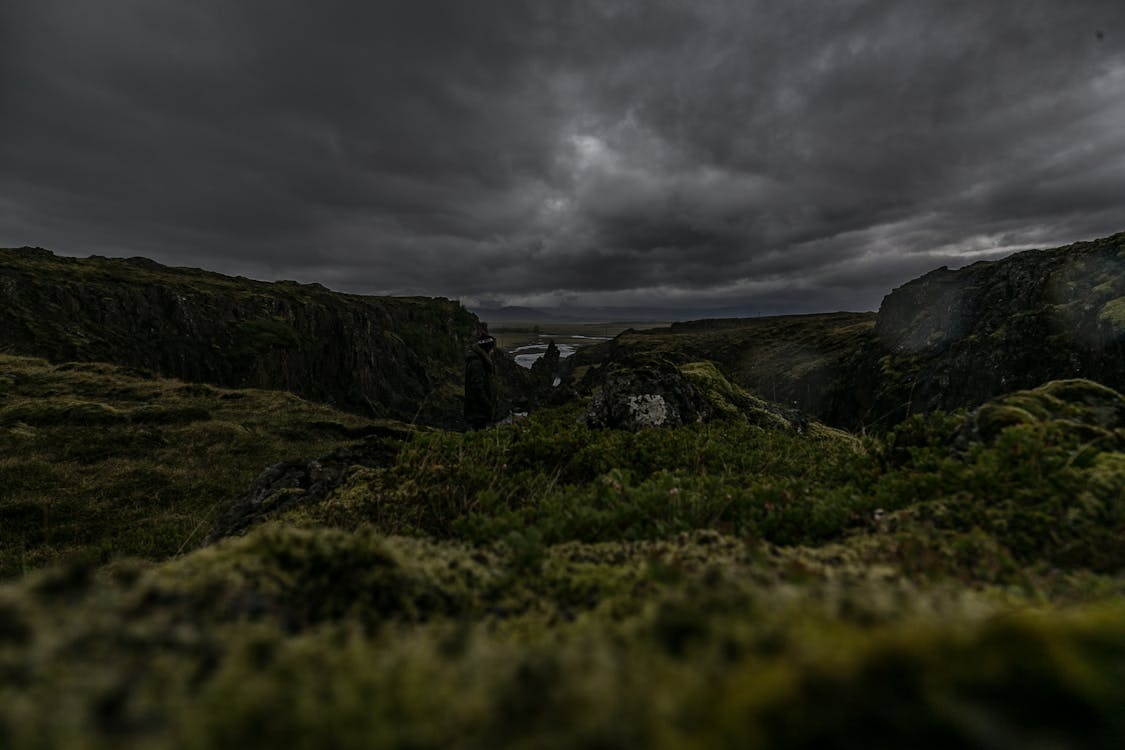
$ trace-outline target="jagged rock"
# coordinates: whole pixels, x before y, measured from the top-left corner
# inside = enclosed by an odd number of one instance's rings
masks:
[[[537,379],[548,383],[552,382],[557,375],[560,361],[560,351],[552,338],[549,342],[544,355],[534,362],[530,368],[532,373]]]
[[[570,358],[562,358],[561,353],[554,340],[550,340],[547,349],[542,357],[534,362],[530,369],[531,391],[531,401],[534,406],[553,405],[562,404],[575,398],[577,394],[571,381],[571,369],[569,365]]]
[[[497,350],[493,357],[500,389],[500,413],[526,412],[548,405],[558,405],[574,399],[577,395],[569,380],[568,358],[562,358],[558,347],[551,341],[544,356],[534,362],[531,368],[520,366],[511,355],[502,350]]]
[[[243,494],[231,501],[223,511],[215,528],[204,541],[205,546],[226,537],[242,535],[252,526],[274,516],[297,507],[322,501],[343,482],[350,467],[359,465],[370,468],[387,465],[397,453],[401,435],[390,439],[374,435],[359,445],[339,448],[315,459],[301,458],[284,460],[265,469]]]

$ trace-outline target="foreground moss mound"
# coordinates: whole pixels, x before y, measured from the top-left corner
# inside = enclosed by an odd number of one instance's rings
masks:
[[[1108,747],[1125,732],[1119,709],[1125,671],[1125,612],[1111,582],[1074,578],[1057,584],[1100,602],[1061,611],[1043,607],[1034,596],[945,585],[921,587],[891,568],[868,566],[849,549],[785,550],[714,534],[694,534],[662,542],[559,545],[548,550],[532,573],[515,551],[327,530],[304,531],[266,526],[238,539],[148,571],[120,564],[94,577],[61,570],[0,591],[0,742],[6,746],[159,747],[400,747],[806,747],[810,741],[829,745],[1022,747],[1051,740],[1075,747]]]
[[[382,464],[353,465],[325,495],[250,525],[246,533],[162,562],[117,558],[102,566],[87,560],[46,568],[0,588],[0,747],[167,748],[254,747],[496,747],[701,748],[728,747],[1118,747],[1125,739],[1125,426],[1121,395],[1086,381],[1062,381],[993,402],[974,413],[915,418],[884,438],[860,440],[844,433],[758,424],[748,417],[745,393],[695,368],[738,413],[709,423],[628,432],[587,427],[581,402],[483,433],[401,432]],[[91,427],[76,425],[86,410],[66,413],[72,429],[136,430],[138,404],[60,387],[56,397],[105,405],[117,417]],[[160,406],[205,409],[210,418],[172,420],[166,429],[195,429],[215,421],[220,400]],[[16,433],[64,428],[22,420],[7,428]],[[30,409],[31,400],[10,399],[2,408]]]

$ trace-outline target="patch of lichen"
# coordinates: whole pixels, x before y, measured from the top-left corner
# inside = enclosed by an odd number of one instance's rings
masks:
[[[1125,296],[1121,296],[1106,302],[1100,309],[1098,316],[1098,321],[1108,325],[1118,334],[1125,333]]]

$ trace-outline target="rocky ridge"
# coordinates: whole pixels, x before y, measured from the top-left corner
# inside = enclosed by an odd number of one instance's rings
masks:
[[[335,293],[317,284],[268,283],[192,269],[166,267],[145,259],[67,258],[36,248],[0,249],[0,346],[10,352],[62,361],[110,362],[166,376],[227,387],[279,389],[363,415],[454,426],[460,418],[460,388],[463,348],[479,321],[455,301],[432,298],[388,298]]]

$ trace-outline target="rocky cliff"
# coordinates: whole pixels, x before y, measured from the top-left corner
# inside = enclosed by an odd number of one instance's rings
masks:
[[[937,269],[890,292],[877,313],[840,313],[678,323],[668,328],[626,332],[607,344],[583,348],[566,362],[577,385],[592,388],[606,366],[638,354],[663,356],[676,364],[712,360],[727,378],[761,398],[799,409],[831,425],[851,429],[891,426],[912,413],[973,408],[994,397],[1057,379],[1084,378],[1125,390],[1125,233],[1059,248],[1018,253],[1000,261],[976,263],[958,270]]]
[[[445,299],[372,297],[334,293],[321,286],[287,282],[268,283],[192,269],[165,267],[145,259],[66,258],[38,248],[0,249],[0,349],[60,361],[106,361],[181,379],[232,387],[280,389],[358,413],[451,425],[459,421],[463,349],[479,321],[457,303]]]
[[[1086,378],[1120,390],[1125,388],[1125,235],[1121,234],[1053,249],[1022,252],[996,262],[979,262],[955,271],[942,267],[894,290],[882,301],[872,337],[855,355],[827,398],[822,416],[832,423],[850,426],[892,423],[911,413],[974,407],[993,397],[1016,390],[1036,387],[1053,379]]]

